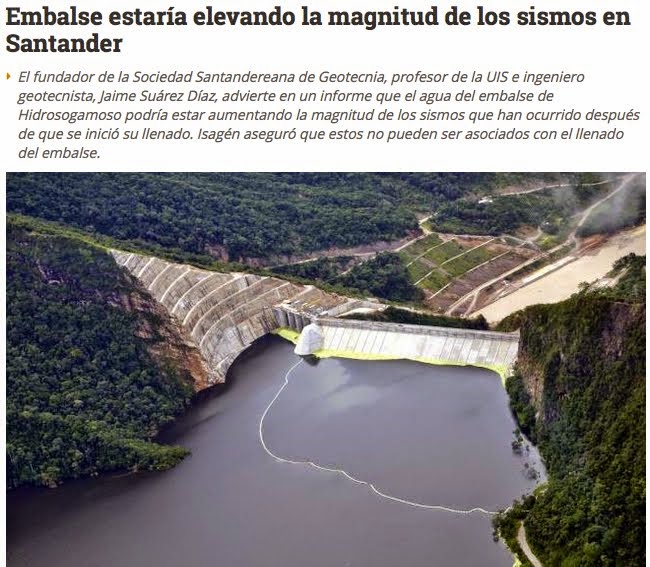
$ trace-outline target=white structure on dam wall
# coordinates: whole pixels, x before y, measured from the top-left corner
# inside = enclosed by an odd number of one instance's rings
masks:
[[[296,353],[302,355],[313,354],[329,356],[347,356],[352,358],[381,359],[409,359],[438,364],[470,365],[492,368],[505,377],[510,373],[517,357],[519,333],[505,333],[425,326],[337,319],[325,317],[304,328],[296,346]]]
[[[117,263],[127,269],[167,310],[180,323],[188,341],[199,349],[210,375],[210,384],[223,382],[228,369],[239,354],[257,339],[281,326],[271,307],[281,304],[290,310],[285,326],[300,330],[313,319],[323,315],[335,315],[363,306],[384,307],[380,304],[365,302],[325,292],[313,286],[295,284],[278,278],[239,273],[220,273],[200,269],[187,265],[172,263],[153,257],[114,250],[110,251]]]
[[[188,342],[198,348],[208,371],[210,384],[224,382],[228,369],[239,355],[257,339],[281,327],[290,328],[301,333],[296,352],[300,354],[315,354],[361,358],[403,358],[443,364],[462,364],[484,366],[495,369],[504,375],[510,371],[518,353],[518,333],[511,334],[399,324],[336,319],[340,315],[359,308],[378,310],[386,306],[380,303],[353,299],[323,291],[313,286],[292,283],[279,278],[240,273],[220,273],[169,262],[153,257],[113,250],[112,254],[116,261],[136,278],[167,310],[179,322]]]

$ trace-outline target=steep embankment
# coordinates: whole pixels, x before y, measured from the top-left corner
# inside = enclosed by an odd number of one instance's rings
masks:
[[[185,450],[151,443],[153,435],[185,407],[191,397],[194,383],[202,384],[206,376],[198,353],[186,345],[180,331],[153,299],[119,268],[107,252],[75,239],[29,232],[9,222],[7,233],[7,482],[10,487],[26,483],[53,485],[62,480],[108,470],[128,468],[162,469],[171,466],[183,457]]]
[[[510,317],[500,324],[502,330],[521,329],[517,374],[507,384],[513,407],[522,427],[538,443],[549,473],[548,486],[496,522],[502,533],[512,532],[513,521],[523,516],[529,543],[544,565],[645,565],[645,257],[626,257],[615,265],[621,279],[614,289],[586,290],[559,304],[533,306]]]

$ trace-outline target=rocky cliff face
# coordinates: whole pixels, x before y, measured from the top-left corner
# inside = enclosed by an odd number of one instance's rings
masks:
[[[635,344],[636,335],[645,329],[645,304],[629,303],[585,296],[576,298],[559,305],[538,306],[524,311],[519,317],[521,337],[517,364],[526,390],[536,411],[540,425],[549,424],[558,419],[561,406],[575,391],[591,386],[593,377],[600,371],[613,368],[630,359],[630,346]]]
[[[515,506],[525,524],[528,540],[544,565],[614,565],[645,566],[645,257],[629,260],[628,275],[615,288],[585,291],[559,304],[532,306],[501,322],[501,330],[520,329],[519,355],[515,375],[506,382],[513,409],[523,430],[537,442],[549,474],[548,484],[528,502],[524,510]]]
[[[137,315],[137,326],[135,332],[136,336],[144,340],[147,346],[148,352],[161,368],[171,367],[193,387],[194,391],[198,392],[210,386],[208,370],[200,353],[193,342],[179,323],[168,314],[164,307],[146,292],[134,277],[129,277],[132,284],[131,292],[120,295],[119,302],[124,309]]]

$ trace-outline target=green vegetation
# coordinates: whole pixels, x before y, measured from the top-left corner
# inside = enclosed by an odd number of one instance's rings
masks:
[[[13,213],[7,215],[8,220],[13,226],[44,235],[71,238],[95,247],[106,250],[113,248],[125,251],[154,256],[173,262],[190,264],[199,267],[219,271],[239,271],[246,270],[254,272],[255,268],[248,267],[238,263],[220,261],[207,254],[196,254],[180,250],[176,248],[168,248],[155,244],[139,241],[131,241],[121,240],[93,232],[89,232],[57,222],[45,220]]]
[[[617,260],[608,276],[619,278],[615,287],[611,288],[599,288],[596,293],[602,296],[614,299],[627,300],[638,302],[644,302],[646,295],[646,257],[632,253]]]
[[[479,203],[473,200],[465,199],[452,202],[437,209],[431,221],[435,230],[453,233],[482,235],[487,234],[495,235],[516,230],[519,226],[532,225],[540,226],[549,216],[556,214],[556,210],[552,199],[538,194],[524,195],[496,198],[489,202]]]
[[[432,292],[437,292],[454,279],[461,276],[473,268],[497,256],[500,252],[484,246],[475,245],[474,249],[469,245],[462,245],[454,239],[443,242],[438,235],[432,234],[400,251],[398,255],[407,267],[411,281]]]
[[[348,247],[402,237],[418,228],[415,213],[427,211],[470,194],[487,191],[511,182],[554,177],[543,174],[435,173],[395,173],[373,174],[343,173],[278,173],[274,174],[192,173],[153,174],[149,173],[9,173],[7,177],[7,211],[62,223],[139,246],[154,246],[178,253],[207,254],[225,261],[300,255],[333,247]]]
[[[348,288],[352,288],[377,297],[402,302],[420,302],[423,298],[423,292],[412,284],[407,270],[397,255],[392,253],[381,253],[371,260],[353,268],[350,272],[338,278],[337,282]]]
[[[172,466],[187,453],[183,448],[158,445],[150,441],[162,425],[171,421],[187,404],[192,394],[189,374],[167,357],[150,353],[163,349],[170,335],[161,336],[159,330],[164,323],[158,312],[146,308],[150,299],[136,288],[103,250],[76,239],[29,232],[9,219],[7,234],[7,480],[9,488],[27,483],[53,485],[65,479],[116,469],[163,469]]]
[[[548,251],[562,243],[562,241],[566,238],[566,234],[563,239],[560,235],[549,235],[543,234],[536,242],[539,247],[542,251]]]
[[[444,258],[448,257],[447,254],[453,256],[460,247],[454,242],[443,242],[437,234],[431,234],[412,244],[399,252],[399,257],[405,264],[412,282],[417,282],[433,271],[422,284],[422,287],[435,291],[446,284],[450,279],[444,270],[436,270],[436,259]]]
[[[631,255],[617,262],[612,275],[621,275],[618,284],[610,289],[584,290],[559,304],[534,306],[511,316],[500,324],[500,330],[521,329],[518,371],[508,384],[513,407],[522,427],[530,430],[547,465],[549,481],[523,515],[529,543],[545,566],[645,565],[645,323],[645,258]],[[497,527],[512,520],[523,510],[516,508],[497,519]]]
[[[439,265],[448,260],[464,252],[464,248],[454,240],[450,240],[444,244],[429,251],[424,257],[432,262]]]
[[[411,244],[399,252],[401,253],[407,254],[411,260],[424,253],[432,247],[440,245],[442,241],[438,235],[434,233],[435,234],[430,234]]]
[[[519,372],[516,368],[514,374],[506,379],[506,388],[510,401],[510,407],[522,432],[529,438],[532,443],[536,443],[535,418],[535,409],[531,403],[531,398],[525,387],[523,379]]]
[[[412,263],[407,266],[408,272],[413,282],[418,281],[429,273],[436,266],[428,262],[420,259]]]
[[[422,292],[412,284],[406,269],[398,256],[393,253],[382,253],[372,259],[351,268],[348,272],[341,275],[341,271],[354,263],[354,259],[350,257],[322,258],[313,261],[277,267],[272,270],[285,277],[289,276],[300,278],[304,281],[312,281],[322,285],[333,291],[350,294],[372,296],[388,300],[406,302],[420,302],[423,297]]]
[[[535,495],[530,495],[523,498],[521,502],[516,500],[507,514],[497,516],[493,519],[494,537],[497,542],[499,537],[505,541],[509,549],[519,560],[518,567],[532,567],[532,565],[518,543],[517,537],[517,533],[522,522],[534,504],[535,502]]]
[[[453,276],[457,277],[463,274],[469,270],[483,263],[497,255],[499,252],[490,250],[485,246],[472,250],[460,257],[445,264],[443,268]]]
[[[316,284],[326,291],[353,296],[373,295],[378,289],[386,294],[383,299],[399,301],[404,294],[403,286],[408,284],[400,281],[397,294],[392,294],[389,285],[385,282],[378,281],[372,287],[375,291],[367,288],[363,289],[347,287],[342,278],[336,276],[352,257],[342,256],[331,258],[322,258],[309,262],[279,266],[272,269],[257,268],[237,263],[228,263],[216,260],[207,255],[192,254],[176,250],[169,250],[158,246],[125,242],[51,222],[15,214],[8,214],[8,221],[15,227],[45,235],[74,239],[100,249],[116,248],[137,253],[153,255],[172,262],[185,263],[198,267],[221,272],[242,271],[268,276],[280,275],[284,278],[297,283]],[[411,294],[414,302],[419,302],[419,293],[417,289]],[[395,272],[401,275],[402,269],[395,265]],[[354,281],[353,277],[345,281]],[[383,275],[389,276],[384,270]]]
[[[480,316],[470,319],[451,317],[418,312],[398,308],[390,306],[382,312],[362,313],[354,313],[347,315],[341,318],[371,321],[387,322],[408,324],[481,330],[488,330],[489,326],[484,317]]]
[[[514,231],[523,226],[539,226],[548,234],[556,234],[570,221],[570,217],[612,190],[612,184],[594,185],[577,184],[573,189],[566,187],[526,194],[495,197],[490,200],[479,203],[477,199],[466,197],[444,204],[435,210],[430,222],[435,231],[464,234],[497,235]],[[576,183],[582,183],[583,179],[577,179]]]
[[[407,250],[402,250],[397,253],[398,255],[402,260],[405,264],[409,264],[410,262],[414,261],[416,257],[408,252]]]
[[[294,264],[290,264],[274,267],[271,271],[282,276],[289,276],[312,281],[316,281],[335,284],[341,272],[346,270],[353,266],[355,262],[353,257],[347,256],[340,256],[336,257],[323,257],[315,260]]]
[[[443,272],[437,269],[431,272],[429,276],[419,284],[423,287],[433,292],[435,292],[441,289],[451,281],[451,277],[447,275]]]
[[[457,277],[496,254],[480,248],[450,262],[451,259],[468,251],[455,240],[443,242],[437,235],[432,234],[400,251],[399,255],[402,261],[406,264],[410,278],[414,283],[422,280],[418,285],[433,292],[437,291],[450,282],[453,277]]]

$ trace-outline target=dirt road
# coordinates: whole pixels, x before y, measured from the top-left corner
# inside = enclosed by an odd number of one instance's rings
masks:
[[[543,567],[541,562],[539,561],[530,548],[526,539],[525,530],[523,523],[521,523],[519,528],[517,536],[517,540],[520,546],[527,557],[534,567]]]
[[[579,290],[580,282],[592,282],[604,277],[612,268],[613,263],[618,259],[630,253],[641,255],[646,254],[646,226],[626,231],[615,236],[593,254],[585,255],[552,271],[536,280],[534,273],[527,276],[531,283],[520,288],[506,296],[477,311],[475,315],[482,314],[490,323],[499,321],[509,314],[533,304],[558,302],[566,299]]]

